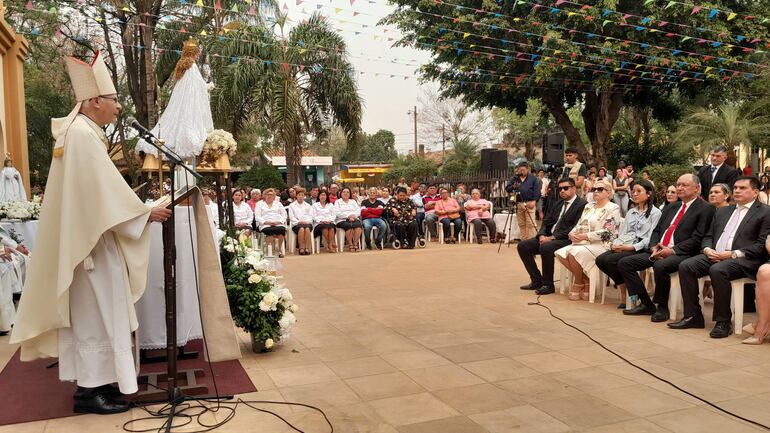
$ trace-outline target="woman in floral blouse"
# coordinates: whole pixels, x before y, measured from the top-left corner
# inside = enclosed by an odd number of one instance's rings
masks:
[[[612,187],[607,181],[598,180],[593,184],[592,191],[595,203],[590,203],[584,208],[581,218],[569,234],[572,244],[555,251],[557,259],[573,274],[574,282],[569,294],[569,300],[588,300],[590,283],[587,274],[594,268],[596,257],[607,251],[613,238],[617,236],[617,227],[621,220],[620,207],[609,200],[613,193]]]
[[[396,197],[390,200],[386,206],[386,210],[391,216],[391,220],[394,226],[396,238],[406,249],[410,249],[414,248],[417,236],[416,208],[412,200],[408,197],[406,188],[400,187],[396,191]]]

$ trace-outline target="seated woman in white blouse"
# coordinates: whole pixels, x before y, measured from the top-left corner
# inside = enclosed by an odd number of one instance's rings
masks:
[[[248,203],[243,201],[244,193],[243,189],[237,189],[232,193],[233,207],[234,224],[237,229],[245,229],[250,233],[254,219],[254,213]]]
[[[360,217],[361,212],[359,204],[352,198],[352,193],[350,187],[346,187],[341,190],[340,198],[335,201],[336,223],[336,227],[345,231],[346,245],[351,253],[359,250],[357,240],[361,238],[362,224]]]
[[[307,255],[311,254],[311,243],[313,239],[311,235],[311,231],[313,227],[313,221],[312,206],[305,201],[305,189],[297,186],[296,191],[296,200],[290,204],[288,208],[290,227],[297,237],[298,251],[300,255]]]
[[[276,200],[276,190],[269,188],[263,192],[263,200],[257,203],[255,210],[255,218],[259,231],[266,236],[268,245],[273,245],[274,251],[278,251],[278,257],[285,257],[281,251],[280,246],[284,241],[286,230],[287,213],[280,201]],[[275,241],[278,241],[276,248]]]
[[[332,253],[337,253],[335,229],[336,230],[335,222],[336,216],[335,207],[329,200],[329,193],[325,190],[321,190],[318,195],[317,202],[312,205],[312,212],[314,228],[313,233],[315,237],[323,235],[324,242],[327,252]]]

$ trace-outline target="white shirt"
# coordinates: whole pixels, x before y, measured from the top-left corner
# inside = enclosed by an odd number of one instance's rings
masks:
[[[328,202],[323,207],[320,202],[317,202],[312,205],[312,215],[314,224],[327,223],[334,223],[336,216],[336,211],[335,207],[332,203]]]
[[[688,210],[689,211],[692,205],[695,201],[699,199],[699,196],[696,196],[695,198],[685,204],[685,208],[684,213],[682,219]],[[665,234],[674,222],[676,219],[676,217],[681,210],[681,206],[675,214],[673,218],[669,227],[664,231],[662,236],[665,237]],[[665,245],[666,247],[673,248],[674,244],[674,238],[673,233],[668,244],[669,245]]]
[[[552,232],[554,231],[563,217],[563,216],[570,208],[578,196],[576,195],[566,202],[566,206],[562,205],[562,210],[561,210],[556,222],[552,228]]]
[[[312,210],[312,206],[306,202],[295,201],[295,202],[289,205],[288,210],[290,225],[294,226],[301,223],[308,224],[312,224],[313,220]]]
[[[354,200],[350,199],[346,204],[344,199],[340,198],[336,200],[334,205],[336,214],[336,222],[338,223],[347,220],[352,214],[355,218],[359,218],[361,213],[359,204]]]
[[[711,165],[711,168],[713,168],[712,175],[711,174],[712,180],[712,184],[716,175],[716,174],[719,170],[723,164],[721,164],[717,166]]]
[[[240,204],[233,203],[233,209],[235,225],[244,225],[251,226],[251,224],[254,219],[254,213],[251,208],[247,203],[242,201]]]
[[[728,221],[725,228],[729,225],[731,220],[736,217],[738,218],[738,222],[735,225],[735,230],[731,233],[723,232],[717,240],[715,247],[720,244],[719,242],[723,236],[727,235],[728,237],[725,246],[725,251],[732,251],[732,244],[734,240],[735,235],[743,220],[753,205],[755,201],[751,201],[745,205],[740,205],[736,204],[736,207]],[[739,251],[735,253],[740,257],[743,256],[742,252]]]
[[[279,223],[275,226],[279,226],[286,227],[287,215],[286,210],[278,199],[275,199],[270,206],[263,200],[257,203],[255,207],[255,219],[258,226],[261,229],[267,226],[267,222]]]

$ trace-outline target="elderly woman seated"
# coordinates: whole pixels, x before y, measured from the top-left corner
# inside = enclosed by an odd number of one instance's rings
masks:
[[[414,248],[418,232],[418,228],[416,218],[417,213],[415,204],[407,194],[406,188],[399,186],[396,190],[396,197],[387,204],[386,209],[390,214],[393,222],[395,239],[406,249],[410,249]]]
[[[287,214],[286,210],[279,200],[276,199],[276,190],[269,188],[264,191],[263,200],[256,205],[255,219],[258,226],[259,231],[266,236],[266,241],[267,245],[273,245],[278,252],[278,258],[284,256],[281,250],[281,245],[283,244],[286,233],[286,228]],[[273,244],[277,241],[277,245]]]
[[[455,235],[459,235],[462,228],[462,221],[460,212],[461,208],[458,202],[450,196],[449,189],[442,187],[440,190],[440,198],[435,205],[436,214],[443,227],[443,230],[445,243],[457,243]],[[452,224],[454,224],[454,229],[455,233],[452,233]]]
[[[486,225],[491,243],[496,243],[496,226],[492,214],[492,203],[487,200],[481,198],[481,194],[479,189],[472,189],[470,199],[464,202],[467,223],[473,227],[477,243],[482,245],[482,226]]]
[[[648,181],[642,180],[634,183],[630,191],[631,199],[635,206],[628,211],[619,231],[618,236],[611,244],[610,250],[596,257],[596,265],[613,280],[620,292],[621,303],[618,308],[624,309],[624,314],[635,315],[643,310],[634,309],[626,311],[625,299],[627,294],[624,279],[618,267],[618,262],[623,258],[647,250],[652,233],[660,218],[662,213],[654,204],[655,193],[653,184]]]
[[[610,198],[613,193],[612,186],[604,180],[597,180],[591,190],[595,203],[590,203],[584,208],[581,218],[569,234],[572,244],[558,250],[554,253],[561,263],[572,273],[574,281],[569,294],[569,300],[588,300],[590,284],[588,275],[595,265],[595,258],[608,250],[611,242],[617,233],[617,227],[621,219],[620,208],[617,204],[611,202]]]

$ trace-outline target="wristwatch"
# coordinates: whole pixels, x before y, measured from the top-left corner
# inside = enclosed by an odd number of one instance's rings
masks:
[[[731,257],[732,259],[736,259],[740,257],[738,256],[737,251],[737,249],[736,251],[732,251],[731,253]]]

